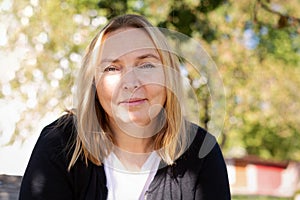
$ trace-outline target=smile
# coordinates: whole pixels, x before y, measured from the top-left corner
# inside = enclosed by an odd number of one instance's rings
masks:
[[[133,99],[128,99],[120,102],[121,105],[130,106],[137,106],[142,104],[146,102],[148,100],[144,98],[131,98]]]

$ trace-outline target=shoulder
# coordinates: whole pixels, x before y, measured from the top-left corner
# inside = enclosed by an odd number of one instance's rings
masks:
[[[190,138],[190,140],[188,148],[186,153],[191,154],[200,158],[203,158],[210,153],[211,150],[217,146],[218,146],[216,138],[213,135],[203,128],[193,123],[188,122],[187,125],[187,134],[189,134]]]
[[[45,139],[49,141],[52,141],[53,139],[53,142],[57,140],[66,140],[70,139],[70,137],[76,133],[75,118],[75,116],[71,114],[66,114],[54,121],[48,125],[44,127],[40,135],[40,139]]]
[[[208,199],[230,199],[230,191],[226,166],[222,152],[220,147],[215,137],[200,127],[198,127],[193,141],[188,151],[191,151],[187,157],[186,162],[181,164],[186,167],[186,173],[190,175],[189,178],[197,173],[196,182],[195,195],[195,199],[201,198],[205,196]]]
[[[195,130],[189,133],[195,136],[194,137],[187,151],[182,155],[184,162],[180,162],[186,169],[190,169],[195,170],[203,176],[207,178],[216,176],[219,177],[226,182],[227,178],[227,175],[225,161],[220,147],[215,137],[204,129],[193,124]]]
[[[175,161],[174,165],[170,166],[172,167],[172,171],[179,174],[184,174],[187,170],[191,170],[195,172],[195,170],[198,171],[202,168],[204,162],[206,162],[207,158],[212,156],[210,155],[215,154],[215,150],[219,151],[218,146],[218,145],[214,136],[201,127],[195,124],[190,122],[186,122],[186,132],[189,136],[189,138],[187,146],[185,152]]]
[[[182,172],[188,170],[197,171],[197,173],[201,171],[203,167],[211,168],[214,164],[217,167],[224,168],[224,160],[221,149],[214,135],[213,135],[201,127],[192,123],[188,123],[187,132],[190,136],[190,141],[186,150],[176,161],[177,166],[182,166]]]
[[[60,153],[66,150],[69,146],[71,147],[76,137],[76,133],[75,116],[71,114],[66,114],[56,120],[48,125],[44,127],[37,141],[35,149],[37,149],[44,152],[48,154],[59,155],[56,153]]]

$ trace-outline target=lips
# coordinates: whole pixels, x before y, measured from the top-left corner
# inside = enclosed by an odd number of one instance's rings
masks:
[[[145,98],[129,98],[131,99],[127,99],[120,102],[120,104],[131,106],[134,106],[142,104],[146,101],[148,100]]]

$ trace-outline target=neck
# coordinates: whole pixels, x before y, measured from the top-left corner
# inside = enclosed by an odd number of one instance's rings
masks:
[[[134,125],[128,123],[124,124],[117,124],[114,122],[110,124],[110,128],[112,132],[114,140],[114,144],[120,149],[127,152],[140,154],[147,153],[151,152],[153,149],[153,138],[151,129],[148,128],[150,127],[145,127]]]
[[[122,163],[127,170],[134,171],[138,171],[140,170],[150,154],[153,150],[153,129],[149,129],[149,126],[146,127],[138,126],[130,124],[122,125],[114,123],[110,123],[110,128],[113,135],[113,139],[115,146],[113,150],[116,155]]]

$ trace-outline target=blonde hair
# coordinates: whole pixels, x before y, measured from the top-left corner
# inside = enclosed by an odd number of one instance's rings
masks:
[[[177,57],[171,52],[166,39],[160,30],[152,26],[143,16],[128,14],[113,19],[96,35],[88,47],[82,63],[77,82],[77,102],[75,123],[77,130],[77,134],[74,151],[69,164],[69,169],[74,165],[78,158],[82,156],[87,164],[88,160],[97,165],[101,165],[103,160],[111,151],[113,144],[113,137],[108,130],[108,123],[106,114],[99,102],[95,84],[95,61],[99,56],[99,48],[96,47],[102,42],[105,35],[121,28],[142,28],[149,36],[152,40],[161,58],[162,64],[168,67],[164,67],[166,84],[166,101],[164,106],[165,116],[165,123],[161,131],[154,136],[154,149],[158,152],[162,159],[167,164],[172,164],[186,149],[189,142],[189,138],[187,134],[181,105],[178,97],[183,97],[182,92],[182,83],[179,79],[179,62]]]

